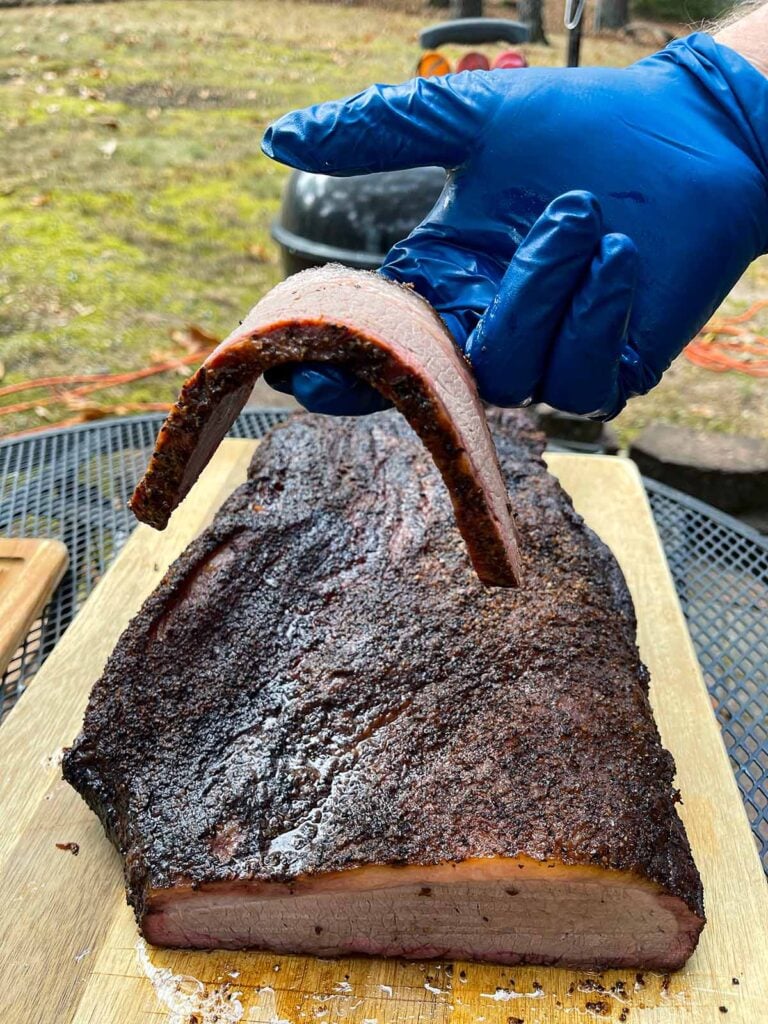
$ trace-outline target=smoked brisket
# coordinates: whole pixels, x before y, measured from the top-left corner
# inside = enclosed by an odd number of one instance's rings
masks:
[[[356,953],[669,970],[680,967],[693,951],[704,922],[701,884],[676,807],[673,758],[662,748],[648,699],[648,674],[638,657],[632,601],[614,557],[579,517],[541,459],[543,440],[523,413],[490,413],[490,423],[521,533],[524,589],[485,589],[466,558],[446,488],[415,434],[396,411],[355,420],[297,415],[259,445],[246,482],[222,507],[211,526],[181,556],[126,630],[93,690],[81,734],[64,758],[64,775],[100,817],[123,859],[128,898],[146,939],[161,945],[268,949],[329,955]]]
[[[330,265],[302,272],[280,283],[253,308],[244,322],[207,358],[199,370],[188,380],[160,432],[148,470],[131,498],[131,507],[138,519],[161,530],[191,487],[243,407],[259,375],[273,366],[315,360],[344,366],[385,395],[403,413],[431,453],[449,489],[457,522],[480,580],[488,585],[515,586],[520,580],[517,538],[508,498],[473,377],[467,363],[432,307],[412,290],[372,273]]]

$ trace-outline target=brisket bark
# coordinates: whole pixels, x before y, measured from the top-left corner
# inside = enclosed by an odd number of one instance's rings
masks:
[[[521,531],[526,590],[483,588],[466,559],[446,489],[414,433],[394,411],[354,421],[300,415],[278,429],[256,450],[247,482],[225,503],[210,528],[180,557],[123,635],[92,693],[82,733],[64,758],[64,775],[100,817],[123,858],[128,896],[145,937],[159,945],[252,947],[330,955],[353,953],[675,969],[691,955],[704,922],[701,885],[675,805],[672,758],[661,746],[648,699],[648,677],[635,647],[635,618],[626,585],[613,556],[584,524],[540,457],[543,440],[521,413],[493,413],[489,419]]]
[[[468,366],[435,311],[412,290],[372,273],[330,265],[296,274],[273,289],[252,310],[242,325],[208,357],[200,369],[188,380],[160,432],[149,467],[131,499],[131,507],[138,519],[162,530],[173,511],[188,492],[245,403],[258,376],[275,365],[312,360],[344,365],[385,395],[404,414],[431,453],[451,494],[455,515],[479,578],[488,585],[515,586],[520,580],[517,538],[508,498],[473,377]]]

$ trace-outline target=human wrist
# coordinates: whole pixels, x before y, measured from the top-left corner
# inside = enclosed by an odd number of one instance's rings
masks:
[[[768,76],[768,3],[761,3],[757,6],[749,5],[741,16],[730,20],[712,33],[715,41],[732,49],[741,55],[763,74]]]

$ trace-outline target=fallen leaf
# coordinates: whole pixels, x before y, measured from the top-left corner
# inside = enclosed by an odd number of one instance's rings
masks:
[[[114,406],[103,405],[87,397],[71,393],[63,394],[63,400],[66,406],[77,412],[80,420],[84,422],[101,418],[114,413]]]
[[[75,401],[69,403],[73,408],[77,408],[78,412],[75,416],[64,421],[60,425],[68,426],[79,423],[90,422],[107,417],[122,416],[142,412],[167,412],[171,407],[169,403],[138,402],[128,403],[120,403],[113,405],[105,405],[81,400],[78,406]]]
[[[99,146],[99,151],[108,159],[114,155],[118,145],[117,140],[111,138],[110,140]]]
[[[709,406],[701,405],[692,405],[690,408],[690,412],[703,418],[711,419],[716,415],[715,410]]]
[[[35,406],[34,411],[36,415],[40,418],[50,421],[55,418],[49,409],[44,406]]]
[[[119,130],[120,126],[120,122],[115,118],[100,118],[96,120],[96,124],[100,126],[114,130]]]
[[[42,207],[48,205],[51,201],[51,193],[41,193],[43,194],[38,194],[32,197],[29,204],[34,207]]]
[[[183,378],[189,377],[191,371],[189,365],[186,364],[184,358],[177,353],[166,351],[161,351],[155,350],[150,352],[150,357],[151,365],[156,366],[161,364],[167,367],[167,372],[172,372]]]
[[[257,244],[253,244],[247,247],[247,254],[250,259],[255,262],[261,264],[269,262],[270,258],[270,254],[265,246]]]
[[[202,352],[218,344],[221,339],[195,324],[188,324],[182,329],[175,329],[170,332],[171,340],[182,347],[190,353]]]
[[[111,407],[96,405],[90,405],[80,410],[79,414],[83,422],[91,422],[109,416],[114,415],[116,410]]]

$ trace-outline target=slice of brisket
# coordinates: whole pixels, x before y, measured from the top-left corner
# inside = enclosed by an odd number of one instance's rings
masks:
[[[635,614],[614,557],[584,524],[540,457],[543,440],[521,413],[494,413],[490,420],[522,536],[526,590],[483,588],[467,562],[444,485],[416,436],[394,411],[355,421],[299,416],[275,431],[256,451],[247,482],[225,503],[211,527],[183,553],[125,632],[93,691],[82,733],[64,759],[64,775],[99,815],[123,858],[129,899],[146,939],[161,945],[268,949],[329,955],[359,953],[670,970],[689,958],[704,922],[701,884],[675,804],[672,758],[661,746],[648,699],[648,677],[635,649]]]
[[[433,309],[416,292],[372,273],[331,265],[302,272],[279,284],[256,305],[239,328],[214,351],[186,384],[159,434],[153,458],[130,503],[138,519],[162,530],[174,509],[186,495],[244,405],[258,376],[275,365],[312,360],[344,365],[392,400],[424,442],[442,473],[453,502],[455,515],[479,578],[488,585],[513,586],[519,582],[519,558],[516,533],[507,493],[470,369]]]

